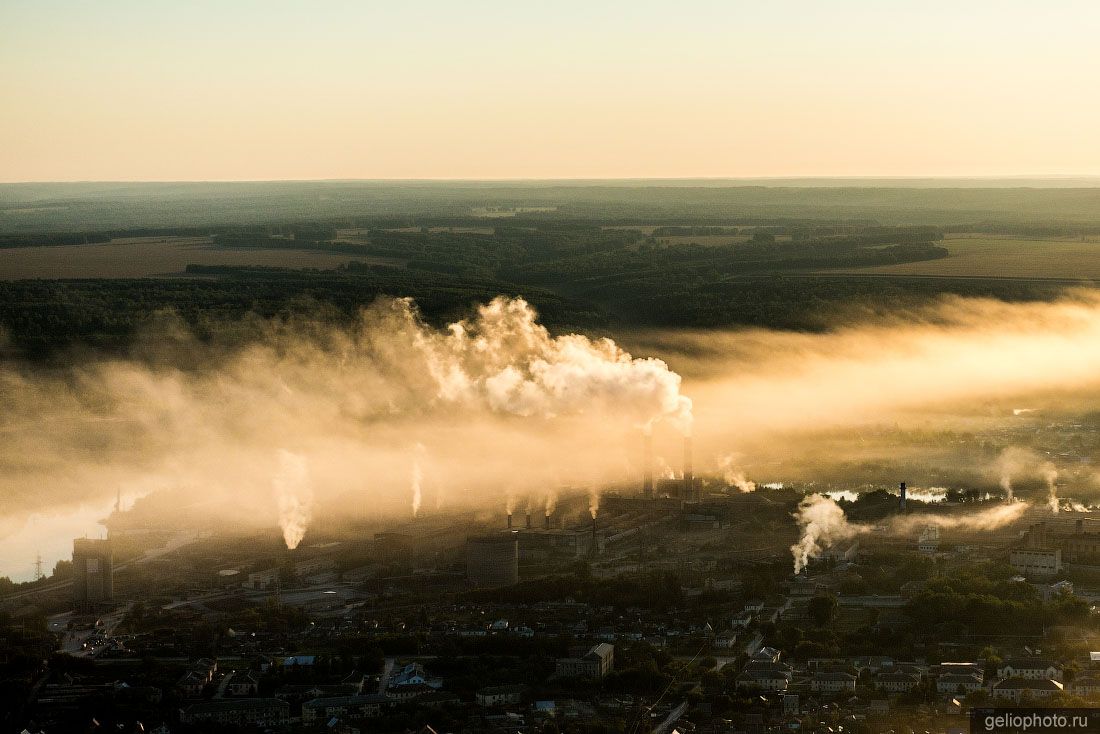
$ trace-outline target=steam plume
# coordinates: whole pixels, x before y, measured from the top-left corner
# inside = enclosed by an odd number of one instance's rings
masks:
[[[802,500],[793,516],[800,530],[799,541],[791,547],[794,563],[794,572],[799,573],[812,558],[817,558],[827,548],[836,543],[848,540],[871,530],[871,526],[849,522],[841,507],[830,497],[813,493]],[[973,513],[946,515],[931,513],[893,517],[886,523],[886,532],[896,535],[910,533],[916,528],[931,525],[947,529],[993,530],[1019,520],[1030,506],[1024,501],[999,505]]]
[[[414,450],[411,481],[412,497],[412,513],[414,517],[418,516],[419,511],[422,503],[422,487],[423,473],[421,465],[421,459],[426,450],[422,444],[417,443]]]
[[[537,322],[534,310],[524,300],[499,297],[478,309],[476,318],[451,324],[445,335],[428,329],[419,321],[411,301],[404,299],[395,302],[397,317],[412,333],[428,370],[437,385],[437,396],[448,401],[484,401],[495,411],[517,415],[549,417],[609,408],[632,417],[638,425],[649,426],[663,418],[682,431],[689,431],[692,419],[690,399],[680,394],[680,377],[658,359],[634,358],[609,339],[593,339],[575,334],[553,337]]]
[[[304,457],[286,450],[280,450],[278,456],[278,469],[272,481],[278,508],[279,522],[287,548],[293,550],[298,546],[303,538],[312,515],[313,495],[309,480],[308,464]]]
[[[863,531],[862,527],[849,523],[843,509],[833,500],[820,494],[811,494],[802,500],[793,516],[800,529],[800,540],[791,547],[794,560],[794,573],[798,573],[805,568],[811,558],[818,557],[823,550],[834,543],[851,538]]]
[[[1100,296],[1080,291],[1051,303],[1008,303],[979,299],[943,299],[916,314],[813,334],[754,330],[637,335],[649,353],[664,354],[687,377],[700,410],[690,412],[679,377],[661,360],[635,359],[608,340],[549,335],[522,300],[499,299],[442,331],[424,323],[410,301],[380,299],[346,327],[334,327],[306,318],[248,320],[255,337],[242,345],[196,339],[182,323],[163,317],[146,330],[129,358],[84,353],[69,369],[46,370],[5,357],[0,373],[0,544],[37,512],[72,510],[112,498],[118,485],[133,497],[198,486],[194,502],[209,502],[208,518],[265,527],[281,525],[272,495],[272,450],[293,434],[295,452],[307,461],[316,512],[409,516],[409,445],[421,440],[460,502],[500,508],[501,495],[522,466],[530,487],[580,486],[596,479],[624,481],[635,475],[628,446],[616,447],[608,438],[662,422],[683,433],[693,420],[699,456],[716,455],[735,440],[745,447],[791,446],[829,430],[906,421],[914,410],[970,418],[976,405],[992,400],[1047,411],[1046,396],[1072,394],[1078,406],[1100,398]],[[752,415],[733,434],[729,415]],[[0,562],[17,556],[11,546],[0,546]],[[772,458],[797,462],[797,448]]]
[[[735,487],[740,491],[744,493],[754,492],[757,487],[755,482],[748,480],[744,472],[736,466],[735,460],[735,456],[724,456],[719,461],[719,468],[722,473],[724,481],[729,485]]]
[[[1047,504],[1055,514],[1059,509],[1056,484],[1058,472],[1054,465],[1029,449],[1014,446],[1004,449],[993,464],[999,475],[999,482],[1009,501],[1014,497],[1014,480],[1018,477],[1038,477],[1046,484],[1048,493]]]
[[[1048,491],[1048,505],[1053,513],[1059,512],[1059,502],[1057,494],[1056,482],[1058,475],[1057,469],[1048,460],[1041,465],[1039,471],[1044,480],[1047,485]]]

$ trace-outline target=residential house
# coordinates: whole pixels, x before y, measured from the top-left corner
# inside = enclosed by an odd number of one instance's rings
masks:
[[[893,694],[909,693],[919,685],[920,680],[918,676],[913,674],[898,672],[891,672],[889,673],[880,673],[874,677],[874,686],[875,690],[882,691]]]
[[[515,705],[521,703],[527,687],[523,685],[506,685],[482,688],[476,692],[476,701],[479,706],[488,707],[506,705]]]
[[[1009,678],[993,685],[992,690],[993,698],[1007,700],[1017,703],[1023,698],[1038,699],[1047,698],[1063,690],[1062,684],[1051,679],[1041,680],[1026,678]]]
[[[290,720],[290,707],[287,702],[272,698],[248,698],[246,699],[221,699],[192,704],[180,712],[180,721],[187,724],[215,723],[221,725],[248,726],[280,726],[288,724]]]
[[[997,676],[1002,679],[1013,678],[1020,678],[1036,680],[1061,680],[1063,673],[1063,669],[1050,660],[1041,658],[1018,658],[1005,660],[997,669]]]
[[[837,693],[854,691],[856,686],[856,676],[848,673],[817,673],[811,677],[811,690],[815,692],[832,693]]]
[[[970,672],[968,673],[946,673],[938,676],[936,680],[936,689],[938,693],[950,696],[975,692],[983,688],[983,676],[978,673]]]
[[[380,716],[384,713],[397,705],[395,701],[384,695],[378,694],[330,697],[316,698],[302,703],[302,724],[311,725],[327,721],[334,717],[346,716],[353,718],[371,718]]]

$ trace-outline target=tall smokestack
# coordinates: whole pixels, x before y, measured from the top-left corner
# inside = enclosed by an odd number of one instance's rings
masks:
[[[597,551],[597,520],[594,515],[592,518],[592,531],[590,551],[591,555],[595,555]]]
[[[902,513],[906,510],[906,500],[907,490],[905,482],[900,482],[900,489],[899,508]]]
[[[551,519],[549,514],[545,514],[544,519],[545,517],[545,529],[550,531],[551,527]]]
[[[526,512],[526,518],[525,523],[527,531],[528,530],[532,529],[532,521],[531,512]]]
[[[692,464],[692,440],[690,436],[685,436],[683,450],[683,474],[684,496],[688,501],[696,499],[695,494],[695,487]]]
[[[513,525],[513,518],[512,513],[509,512],[507,515],[507,527],[508,529],[512,529]]]
[[[643,466],[643,480],[642,489],[644,498],[651,499],[653,495],[652,453],[652,434],[646,433],[644,437]]]

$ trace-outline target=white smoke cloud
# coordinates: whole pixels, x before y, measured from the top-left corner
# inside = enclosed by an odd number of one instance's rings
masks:
[[[997,504],[991,507],[964,514],[952,514],[946,515],[927,513],[892,518],[887,527],[887,532],[899,534],[912,532],[917,527],[935,526],[943,529],[994,530],[1017,521],[1022,518],[1031,506],[1025,502],[1016,502],[1009,504]]]
[[[823,551],[837,543],[849,540],[872,530],[870,525],[849,522],[844,510],[832,498],[819,494],[810,494],[802,500],[793,516],[800,531],[799,541],[791,546],[795,573],[799,573],[811,559],[819,557]],[[884,529],[887,534],[896,535],[910,534],[919,528],[934,526],[942,529],[993,530],[1012,523],[1023,517],[1030,505],[1024,501],[1008,504],[1000,504],[974,512],[954,514],[923,513],[893,516],[885,521]]]
[[[1047,461],[1040,466],[1039,472],[1047,486],[1048,490],[1048,506],[1054,514],[1059,512],[1059,500],[1057,494],[1057,490],[1056,483],[1058,475],[1058,471],[1051,462]]]
[[[754,492],[757,487],[756,483],[748,479],[744,471],[738,468],[736,462],[736,457],[730,455],[721,457],[718,462],[719,471],[722,475],[724,481],[729,485],[735,487],[740,491],[744,493]]]
[[[1056,482],[1058,477],[1058,472],[1054,464],[1029,449],[1013,446],[1003,450],[994,463],[994,469],[999,475],[999,483],[1010,502],[1014,497],[1014,481],[1018,478],[1039,478],[1046,484],[1048,492],[1047,506],[1055,513],[1059,511]]]
[[[820,494],[810,494],[802,500],[793,516],[800,530],[800,538],[791,548],[794,560],[794,570],[796,574],[805,568],[811,558],[819,557],[823,550],[835,543],[852,538],[865,531],[866,527],[850,524],[843,510],[834,500]]]
[[[304,536],[312,516],[313,494],[309,477],[308,462],[303,456],[281,449],[278,453],[278,468],[272,480],[272,484],[278,508],[279,523],[287,548],[292,550],[298,547]]]
[[[655,472],[656,476],[666,480],[673,480],[677,478],[677,475],[675,471],[667,461],[662,456],[657,456],[654,458]]]
[[[441,330],[424,323],[411,301],[383,299],[363,311],[355,324],[342,329],[310,321],[257,321],[258,338],[239,348],[221,349],[197,342],[181,326],[159,325],[168,332],[151,354],[132,359],[87,359],[67,375],[0,364],[0,522],[18,527],[21,517],[44,508],[106,495],[122,483],[142,493],[162,477],[174,477],[178,486],[201,486],[215,499],[232,493],[235,498],[209,514],[235,513],[250,524],[265,521],[287,528],[301,524],[286,518],[327,510],[338,512],[337,496],[373,515],[409,507],[409,445],[412,435],[425,449],[414,458],[412,489],[417,512],[422,511],[426,455],[470,503],[495,502],[524,465],[524,493],[543,487],[609,481],[623,471],[625,451],[608,447],[603,437],[662,422],[681,432],[691,421],[691,403],[680,392],[680,377],[658,359],[635,359],[610,340],[573,335],[553,336],[537,323],[534,310],[522,299],[497,298],[466,319]],[[294,452],[309,464],[316,506],[311,508],[290,490],[273,513],[270,503],[270,447],[289,435],[295,436]],[[55,496],[44,496],[41,486],[50,486]],[[291,529],[287,538],[299,537],[304,530]]]
[[[449,402],[485,402],[492,410],[522,416],[552,417],[593,411],[614,412],[646,427],[664,419],[682,432],[690,431],[692,402],[680,392],[681,378],[659,359],[634,358],[609,339],[592,339],[575,333],[554,337],[536,321],[536,313],[524,300],[499,297],[478,309],[476,317],[452,324],[443,334],[426,328],[417,318],[415,310],[408,299],[393,302],[405,331],[412,331],[423,362],[436,383],[436,396]]]
[[[549,490],[546,495],[544,507],[544,515],[548,517],[555,511],[558,497],[557,492],[553,490]]]
[[[422,502],[422,493],[423,471],[421,463],[426,450],[422,443],[417,443],[414,448],[411,478],[412,504],[412,513],[414,517],[418,516]]]
[[[271,528],[279,522],[271,500],[271,450],[294,436],[293,450],[308,460],[316,512],[409,515],[409,444],[419,440],[430,450],[432,487],[444,476],[456,503],[500,507],[501,495],[519,473],[527,475],[523,492],[622,480],[636,475],[625,433],[661,423],[685,434],[692,423],[699,457],[716,456],[731,446],[793,446],[801,436],[904,419],[912,409],[971,415],[979,401],[1003,400],[1047,410],[1033,401],[1055,391],[1093,398],[1100,396],[1100,297],[1080,293],[1053,303],[1007,304],[984,300],[947,299],[910,321],[879,322],[815,334],[748,331],[674,333],[663,356],[688,376],[697,411],[681,393],[681,379],[662,360],[633,358],[612,342],[573,335],[551,337],[522,300],[498,299],[443,331],[426,325],[408,300],[383,300],[366,309],[350,326],[336,328],[307,320],[251,319],[257,337],[243,347],[222,348],[159,327],[133,359],[83,355],[72,368],[45,371],[10,360],[0,366],[0,540],[34,513],[108,500],[120,484],[137,496],[179,487],[197,487],[195,501],[212,502],[209,514]]]

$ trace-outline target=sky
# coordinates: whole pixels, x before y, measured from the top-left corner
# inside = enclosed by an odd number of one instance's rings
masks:
[[[151,180],[624,178],[838,176],[1100,175],[1100,95],[1094,94],[1100,66],[1100,4],[1094,1],[822,0],[631,2],[362,1],[116,1],[0,0],[0,181]]]

